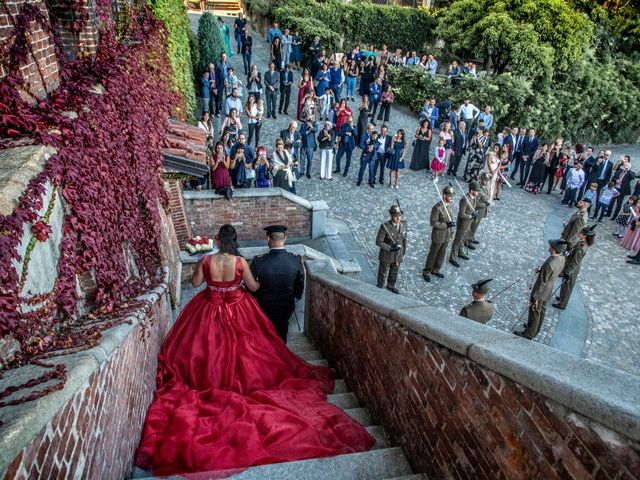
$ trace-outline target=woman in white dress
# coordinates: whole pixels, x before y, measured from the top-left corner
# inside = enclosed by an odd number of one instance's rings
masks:
[[[500,144],[494,144],[492,150],[487,153],[486,169],[491,177],[490,186],[490,195],[491,201],[493,201],[497,190],[497,184],[498,174],[500,166]]]

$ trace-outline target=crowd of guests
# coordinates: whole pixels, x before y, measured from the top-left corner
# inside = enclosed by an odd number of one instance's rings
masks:
[[[479,180],[483,172],[490,175],[490,199],[499,202],[504,185],[517,186],[532,194],[561,192],[563,204],[573,208],[581,199],[590,202],[592,218],[600,223],[607,216],[619,225],[614,234],[622,239],[623,246],[632,250],[640,249],[640,229],[636,228],[640,207],[640,182],[632,183],[636,177],[626,156],[613,163],[610,150],[595,153],[592,147],[566,144],[561,137],[550,143],[539,139],[535,128],[511,127],[496,133],[492,107],[487,105],[481,110],[467,98],[457,107],[447,100],[427,99],[419,115],[419,124],[411,140],[402,128],[391,133],[387,128],[395,95],[387,79],[387,65],[422,67],[428,75],[438,75],[438,62],[433,55],[388,50],[385,44],[379,51],[372,45],[353,48],[348,54],[328,53],[317,35],[305,51],[299,30],[280,29],[276,22],[267,32],[271,62],[267,71],[261,72],[251,63],[253,42],[246,19],[240,13],[233,27],[238,52],[243,56],[244,76],[240,77],[228,63],[229,50],[202,75],[201,90],[204,114],[198,125],[207,132],[211,148],[211,175],[193,183],[196,189],[205,185],[229,196],[232,188],[264,188],[275,186],[296,193],[296,181],[303,177],[311,178],[313,162],[320,161],[320,179],[331,180],[335,173],[348,177],[354,153],[360,154],[355,185],[365,182],[373,189],[378,183],[397,190],[406,159],[410,170],[429,170],[435,183],[446,175],[455,178],[461,173],[465,181]],[[265,119],[289,114],[293,101],[297,120],[281,131],[271,150],[259,142],[261,127]],[[447,77],[454,85],[466,76],[477,77],[475,65],[467,61],[462,68],[455,60],[447,70]],[[211,115],[224,115],[219,132],[214,132]],[[298,88],[297,101],[290,99],[294,82]],[[408,141],[414,147],[408,159]]]

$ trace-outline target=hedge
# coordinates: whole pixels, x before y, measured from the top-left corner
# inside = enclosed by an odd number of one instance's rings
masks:
[[[417,67],[389,68],[389,78],[398,102],[408,105],[415,111],[420,110],[426,98],[449,99],[456,105],[461,104],[464,98],[470,98],[475,105],[482,110],[486,104],[493,106],[496,131],[508,126],[535,127],[544,138],[562,136],[575,142],[599,144],[606,143],[637,143],[640,139],[640,85],[636,80],[640,74],[640,68],[628,62],[600,63],[595,69],[590,61],[577,66],[573,74],[566,82],[543,89],[533,82],[507,74],[486,77],[478,80],[466,79],[456,89],[425,74]]]
[[[311,0],[294,0],[276,8],[272,12],[275,19],[284,27],[299,27],[303,36],[307,41],[317,33],[325,44],[334,44],[346,49],[356,44],[373,44],[381,48],[383,41],[392,50],[397,48],[421,51],[435,39],[434,32],[437,21],[427,10],[420,8],[413,8],[390,5],[375,5],[367,2],[357,1],[347,4],[332,0],[321,3]],[[335,32],[337,37],[328,32]]]
[[[173,88],[184,100],[184,106],[179,108],[174,114],[179,118],[186,118],[193,121],[196,107],[195,90],[189,38],[190,25],[185,5],[182,0],[151,0],[149,3],[156,17],[165,23],[168,33],[167,45],[170,63],[173,70]]]

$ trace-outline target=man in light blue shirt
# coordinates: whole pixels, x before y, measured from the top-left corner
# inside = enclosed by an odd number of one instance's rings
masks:
[[[283,36],[283,35],[281,31],[278,26],[278,22],[274,22],[272,27],[268,30],[268,44],[272,44],[275,38],[276,37],[280,37],[281,41]]]
[[[479,114],[477,118],[478,118],[478,121],[484,121],[484,125],[485,129],[490,130],[493,125],[494,121],[494,118],[492,112],[491,114],[492,109],[491,106],[487,105],[484,110],[484,111]]]
[[[429,74],[432,78],[436,76],[438,68],[438,62],[431,53],[428,57],[427,66],[428,72]]]

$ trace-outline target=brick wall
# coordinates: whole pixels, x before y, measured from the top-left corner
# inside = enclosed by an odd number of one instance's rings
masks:
[[[308,284],[308,333],[376,420],[382,424],[395,442],[403,447],[416,472],[423,472],[433,479],[549,479],[562,478],[585,479],[640,479],[640,443],[625,436],[633,431],[637,435],[638,419],[628,424],[637,427],[615,432],[534,390],[526,387],[408,328],[390,317],[402,317],[402,307],[393,314],[394,302],[402,302],[406,311],[424,308],[418,303],[348,279],[332,279],[328,282],[313,276]],[[445,331],[454,325],[464,337],[467,324],[473,336],[492,335],[490,329],[442,311],[442,319],[434,318],[425,323],[432,332]],[[613,371],[608,385],[606,374],[602,376],[601,389],[611,389],[611,398],[597,405],[603,412],[612,405],[622,405],[626,401],[625,386],[618,381]],[[574,375],[585,378],[600,367],[586,365],[579,375],[572,369],[572,361],[566,361],[568,383]],[[539,358],[561,353],[540,345],[544,352]],[[506,338],[506,333],[499,334],[507,342],[526,342],[521,339]],[[510,359],[501,358],[501,365],[508,371]],[[584,393],[577,390],[567,395],[578,397]],[[535,384],[546,372],[542,371],[539,379],[529,378]],[[526,355],[527,343],[517,344],[525,346],[522,355]]]
[[[53,40],[34,19],[31,23],[29,39],[29,55],[27,63],[21,66],[21,73],[32,94],[40,98],[45,97],[47,93],[56,89],[59,83],[59,68],[54,50]],[[19,13],[21,5],[33,2],[48,20],[48,12],[44,1],[8,0],[0,4],[0,46],[11,39],[14,26],[15,18]],[[0,78],[6,76],[7,72],[0,64]]]
[[[99,38],[99,22],[95,10],[95,0],[83,0],[78,10],[73,12],[70,8],[68,0],[48,0],[48,6],[53,25],[59,33],[62,43],[64,52],[67,57],[71,59],[76,59],[79,44],[82,43],[87,54],[95,54]]]
[[[271,189],[270,196],[260,195],[252,197],[253,192],[244,192],[237,190],[233,198],[227,201],[224,197],[210,193],[200,192],[194,193],[203,193],[201,197],[185,195],[184,202],[187,220],[193,223],[193,234],[214,237],[222,224],[231,224],[236,228],[239,240],[243,241],[258,240],[264,240],[265,236],[264,227],[273,224],[282,224],[287,225],[289,229],[287,233],[290,238],[310,238],[312,225],[312,209],[291,200],[281,195],[275,189]]]
[[[76,478],[99,479],[103,480],[127,478],[131,470],[134,452],[139,442],[146,412],[154,394],[158,351],[168,329],[169,315],[165,294],[162,294],[149,310],[144,321],[135,326],[117,346],[110,355],[89,377],[87,382],[82,386],[64,403],[56,404],[58,411],[44,427],[15,457],[4,472],[4,480],[35,478],[63,480]],[[44,407],[55,398],[55,394],[51,394],[39,401],[30,403],[37,409],[36,403],[41,402]],[[70,378],[65,389],[74,387],[74,379]]]
[[[188,240],[192,236],[189,224],[187,221],[184,204],[182,196],[182,188],[180,182],[176,181],[165,182],[165,187],[168,193],[170,213],[172,221],[178,241],[178,245],[182,249]]]

